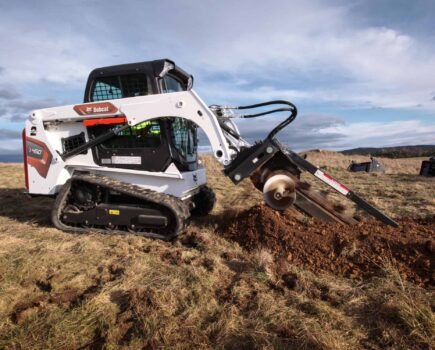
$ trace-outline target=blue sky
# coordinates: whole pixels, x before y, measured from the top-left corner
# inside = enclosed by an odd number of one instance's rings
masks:
[[[20,152],[19,132],[30,111],[34,109],[81,102],[87,74],[95,67],[168,57],[195,76],[195,89],[208,104],[248,104],[270,99],[286,99],[296,103],[300,112],[297,121],[280,134],[280,138],[296,150],[316,148],[341,149],[362,146],[389,146],[413,144],[435,144],[435,1],[370,0],[340,1],[211,1],[203,0],[167,1],[126,1],[66,0],[12,1],[0,0],[0,154]],[[242,131],[250,141],[264,136],[282,117],[277,116],[238,122]]]

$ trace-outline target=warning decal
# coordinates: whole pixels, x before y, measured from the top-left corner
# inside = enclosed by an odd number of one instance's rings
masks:
[[[346,195],[351,191],[331,177],[331,176],[318,169],[314,174],[315,176],[332,187],[339,192],[344,195]]]

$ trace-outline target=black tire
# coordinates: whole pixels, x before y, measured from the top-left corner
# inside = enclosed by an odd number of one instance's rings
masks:
[[[209,214],[213,209],[216,202],[216,197],[214,192],[211,188],[207,186],[203,186],[197,194],[193,198],[194,207],[191,211],[191,216],[205,216]]]

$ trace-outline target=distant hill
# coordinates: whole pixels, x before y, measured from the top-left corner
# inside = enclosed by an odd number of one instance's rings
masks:
[[[379,157],[398,158],[424,157],[435,156],[435,145],[418,145],[414,146],[405,146],[391,147],[369,148],[357,148],[342,151],[338,152],[346,155],[363,155]]]

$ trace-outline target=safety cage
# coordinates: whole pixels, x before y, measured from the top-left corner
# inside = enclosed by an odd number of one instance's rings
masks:
[[[197,129],[193,122],[180,118],[168,117],[144,122],[126,129],[92,149],[94,160],[98,165],[150,171],[164,171],[173,161],[181,171],[197,169]],[[84,102],[93,102],[132,97],[189,90],[193,83],[193,77],[178,67],[170,60],[164,59],[153,61],[98,68],[92,71],[89,76],[85,92]],[[120,122],[114,118],[114,122],[96,123],[86,127],[90,139],[96,138],[114,129],[123,127],[126,121]]]

